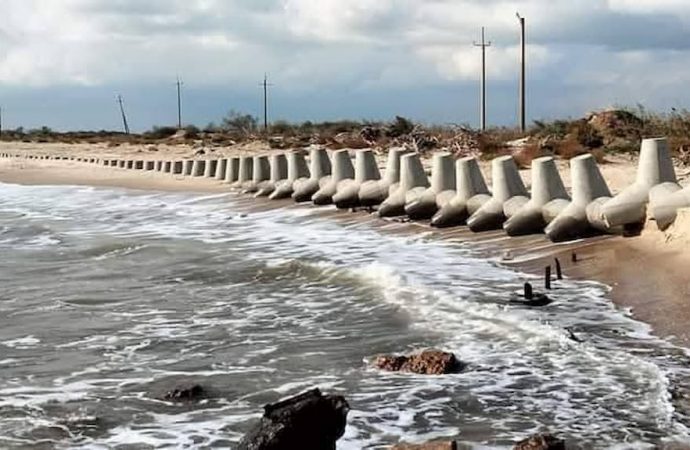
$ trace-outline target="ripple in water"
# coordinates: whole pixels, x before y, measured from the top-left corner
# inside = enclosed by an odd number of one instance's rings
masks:
[[[479,448],[506,446],[532,432],[549,429],[575,441],[583,448],[641,448],[687,437],[685,414],[676,410],[669,394],[669,382],[688,384],[686,351],[654,337],[648,328],[612,306],[606,296],[609,289],[597,283],[564,281],[555,292],[556,303],[536,311],[507,304],[508,293],[517,290],[526,277],[474,256],[468,248],[415,236],[392,236],[359,224],[345,226],[309,215],[309,209],[296,208],[243,214],[233,196],[205,196],[67,187],[23,187],[3,185],[0,206],[0,348],[0,447],[48,446],[79,448],[137,446],[164,447],[232,446],[252,424],[264,404],[315,386],[345,395],[353,407],[340,449],[377,447],[402,440],[419,441],[450,436]],[[380,353],[404,351],[434,346],[454,352],[470,365],[465,373],[441,378],[381,373],[368,367],[366,360]],[[156,398],[180,380],[193,380],[211,387],[212,397],[197,405],[173,405]],[[566,329],[573,329],[586,343],[572,342]]]

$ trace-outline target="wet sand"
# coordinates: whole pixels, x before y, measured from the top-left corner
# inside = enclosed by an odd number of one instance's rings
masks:
[[[612,287],[612,299],[620,308],[628,308],[635,317],[651,325],[658,336],[670,338],[683,345],[690,345],[690,333],[686,324],[690,321],[690,256],[687,251],[689,241],[681,240],[670,241],[650,223],[641,236],[628,238],[617,236],[603,236],[566,244],[552,244],[542,234],[510,239],[502,230],[477,234],[471,233],[465,226],[444,230],[435,230],[423,223],[408,223],[380,219],[376,216],[363,212],[351,213],[328,207],[319,209],[319,215],[347,224],[367,222],[385,232],[406,234],[425,233],[432,237],[471,245],[485,256],[529,273],[539,274],[558,257],[561,262],[565,276],[599,281]],[[231,192],[230,187],[213,179],[184,177],[150,171],[125,170],[78,162],[11,159],[0,159],[0,182],[17,184],[64,185],[84,185],[148,190],[210,192]],[[248,211],[269,208],[314,208],[309,205],[296,205],[289,200],[277,202],[247,197],[240,202]],[[500,260],[508,250],[511,254],[510,260]],[[570,257],[574,251],[578,260],[574,263]]]

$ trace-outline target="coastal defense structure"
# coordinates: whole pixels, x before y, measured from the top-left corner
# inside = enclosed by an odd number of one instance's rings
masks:
[[[206,161],[202,160],[194,160],[192,164],[192,172],[191,176],[194,177],[200,177],[204,175],[204,173],[206,165]]]
[[[183,174],[185,177],[188,176],[192,176],[193,170],[193,165],[194,161],[192,160],[184,160],[183,163]]]
[[[243,156],[239,159],[238,166],[238,177],[237,181],[233,185],[233,187],[242,188],[247,184],[251,182],[253,176],[253,172],[254,158],[249,156]]]
[[[203,177],[208,178],[213,178],[215,177],[215,173],[217,168],[218,160],[214,159],[208,159],[204,161],[204,172]]]
[[[456,196],[456,176],[453,156],[449,153],[438,153],[433,156],[432,167],[431,187],[423,191],[418,188],[413,189],[406,194],[405,205],[405,213],[413,220],[420,220],[429,219],[441,208],[448,204],[452,198]]]
[[[514,210],[520,206],[526,204],[529,200],[527,191],[521,178],[515,161],[512,156],[503,156],[492,160],[492,198],[484,204],[473,214],[467,219],[467,224],[472,232],[479,232],[500,229],[505,221]]]
[[[656,186],[650,190],[650,202],[651,214],[656,222],[658,228],[663,231],[669,228],[676,220],[678,212],[681,209],[690,207],[690,186],[683,189],[676,183],[663,183]]]
[[[282,181],[277,184],[275,190],[270,194],[269,198],[273,200],[283,199],[291,197],[294,192],[295,183],[307,181],[309,179],[310,173],[308,165],[303,153],[299,151],[294,151],[287,154],[287,179]]]
[[[354,168],[348,150],[339,150],[333,153],[332,170],[332,174],[331,179],[327,182],[313,195],[312,200],[315,205],[322,205],[331,204],[339,183],[345,180],[354,179]]]
[[[476,212],[480,207],[491,199],[491,195],[480,169],[477,159],[473,157],[468,157],[457,160],[455,165],[456,175],[456,195],[432,217],[431,226],[442,228],[466,224],[465,223],[468,217]]]
[[[262,182],[269,180],[270,176],[270,163],[267,156],[255,156],[253,159],[253,164],[251,181],[244,183],[242,187],[244,193],[256,193],[259,189]]]
[[[504,224],[504,228],[509,236],[518,236],[543,232],[547,224],[569,205],[570,199],[560,176],[553,157],[543,157],[532,160],[532,187],[530,200],[523,205],[518,207],[511,213],[506,211],[507,220]],[[511,206],[509,200],[504,206],[504,211]]]
[[[418,153],[404,154],[401,159],[401,172],[399,185],[380,206],[378,212],[379,216],[384,217],[392,217],[404,215],[405,211],[406,197],[408,192],[416,188],[421,195],[430,185]]]
[[[265,197],[270,195],[275,189],[277,184],[286,179],[288,170],[287,161],[285,154],[275,154],[270,156],[269,162],[270,166],[270,176],[267,181],[260,183],[259,188],[254,197]]]
[[[390,195],[392,191],[398,188],[400,180],[401,157],[409,151],[403,148],[393,148],[389,150],[387,163],[383,179],[366,181],[361,184],[358,194],[360,205],[369,207],[381,204]]]
[[[228,159],[226,158],[222,158],[217,161],[217,162],[215,174],[214,173],[214,178],[219,181],[224,181],[227,169]]]
[[[315,194],[324,186],[329,183],[331,179],[332,167],[330,158],[326,150],[322,148],[313,148],[310,152],[310,176],[309,180],[297,179],[293,185],[293,191],[292,198],[297,202],[303,202],[310,201]]]
[[[645,222],[651,189],[663,183],[677,183],[676,177],[666,138],[658,139],[646,139],[642,141],[637,177],[636,182],[611,199],[600,205],[599,217],[595,217],[604,228],[608,231],[613,228],[620,226]],[[654,198],[662,198],[668,195],[662,193]],[[595,216],[598,211],[592,211]]]
[[[333,203],[340,209],[352,208],[360,205],[359,194],[360,189],[363,183],[371,181],[379,181],[381,177],[374,152],[368,149],[366,150],[357,150],[355,160],[355,178],[342,181],[338,184],[336,193],[333,197]]]
[[[558,242],[581,238],[592,232],[594,228],[587,217],[587,209],[592,203],[601,199],[607,200],[612,196],[593,155],[587,154],[573,158],[570,162],[572,193],[572,200],[546,227],[545,232],[551,241]]]
[[[224,182],[232,185],[237,182],[239,178],[240,166],[240,157],[233,157],[228,159],[224,178]]]

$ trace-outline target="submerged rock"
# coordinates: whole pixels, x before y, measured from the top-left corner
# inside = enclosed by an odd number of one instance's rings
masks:
[[[312,450],[335,450],[337,440],[344,435],[349,406],[346,400],[341,396],[331,395],[322,395],[318,388],[290,398],[264,407],[264,415],[256,426],[244,436],[238,445],[237,450],[289,450],[293,449]]]
[[[514,450],[566,450],[565,441],[550,434],[537,434],[519,442],[514,446]]]
[[[397,355],[384,355],[378,356],[374,362],[374,366],[382,370],[394,372],[406,372],[424,375],[441,375],[461,372],[464,368],[464,364],[456,358],[454,354],[437,350],[425,350],[420,353],[407,356]]]
[[[455,441],[438,441],[422,444],[406,444],[404,443],[395,445],[389,450],[457,450],[457,445]]]
[[[206,397],[206,391],[201,385],[195,384],[191,384],[189,385],[181,385],[165,393],[163,399],[168,401],[185,402],[197,401]]]

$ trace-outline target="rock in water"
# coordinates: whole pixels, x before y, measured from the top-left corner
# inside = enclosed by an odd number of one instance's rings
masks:
[[[406,444],[404,443],[393,446],[390,450],[457,450],[457,445],[455,441],[438,441],[422,444]]]
[[[566,450],[565,441],[549,434],[537,434],[519,442],[514,446],[514,450]]]
[[[238,445],[237,450],[290,450],[294,449],[309,450],[335,450],[337,440],[344,434],[349,406],[346,400],[342,396],[328,395],[324,396],[317,388],[291,398],[264,407],[264,415],[258,424],[249,432],[245,435]]]
[[[393,356],[386,355],[378,356],[374,362],[375,366],[382,370],[396,372],[407,372],[424,375],[440,375],[457,373],[463,370],[464,364],[457,359],[454,354],[437,350],[426,350],[420,353],[407,356],[391,355]]]
[[[163,396],[164,400],[171,401],[176,401],[180,402],[189,401],[196,401],[201,399],[205,397],[206,393],[203,387],[197,384],[192,384],[194,385],[179,386],[168,392]]]

